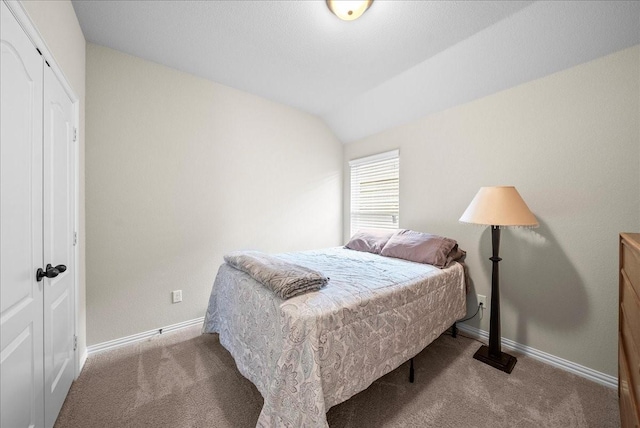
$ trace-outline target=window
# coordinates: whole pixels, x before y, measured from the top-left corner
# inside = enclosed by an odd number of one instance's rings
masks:
[[[394,229],[399,228],[399,149],[388,152],[349,161],[351,176],[351,206],[350,210],[351,228],[351,235],[364,228]]]

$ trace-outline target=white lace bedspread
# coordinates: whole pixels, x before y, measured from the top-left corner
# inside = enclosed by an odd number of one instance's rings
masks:
[[[427,265],[341,248],[321,250],[280,254],[279,258],[319,271],[331,279],[322,290],[283,300],[245,273],[224,264],[220,267],[213,286],[203,328],[204,333],[219,333],[220,342],[233,356],[240,372],[254,383],[265,399],[257,427],[327,427],[325,411],[365,389],[375,380],[394,369],[418,353],[467,312],[463,267],[457,263],[443,270]]]

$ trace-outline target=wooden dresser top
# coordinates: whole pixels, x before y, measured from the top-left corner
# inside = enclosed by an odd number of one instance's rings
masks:
[[[634,247],[636,251],[640,252],[640,233],[620,233],[621,236],[630,246]]]

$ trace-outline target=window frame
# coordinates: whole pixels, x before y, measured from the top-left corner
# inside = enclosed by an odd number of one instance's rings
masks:
[[[399,149],[389,151],[355,159],[349,161],[350,193],[350,205],[349,209],[350,237],[360,229],[372,228],[393,230],[399,228],[400,210],[400,156]],[[366,203],[363,204],[362,189],[363,182],[353,183],[359,176],[363,176],[378,182],[379,187],[370,189],[368,193],[377,192],[376,199],[366,207]],[[395,182],[390,185],[380,185],[381,180],[391,180]],[[384,201],[384,193],[391,193],[390,200]],[[369,211],[370,220],[362,219],[368,215],[363,214],[363,207],[365,212]],[[388,215],[393,217],[388,223],[383,217]],[[384,164],[392,161],[390,166]],[[368,199],[372,199],[370,195]]]

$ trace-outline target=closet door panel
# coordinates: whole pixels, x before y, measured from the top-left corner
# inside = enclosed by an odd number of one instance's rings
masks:
[[[73,108],[72,103],[63,88],[50,69],[46,68],[44,74],[44,250],[44,262],[55,266],[64,265],[66,270],[60,272],[56,277],[45,280],[44,304],[45,372],[45,422],[47,426],[52,426],[68,392],[74,377],[74,262],[73,239],[74,211],[74,175]]]
[[[0,100],[0,314],[0,427],[42,427],[44,423],[43,382],[43,283],[36,280],[36,270],[43,266],[42,193],[42,127],[43,63],[42,58],[4,3],[0,1]]]

